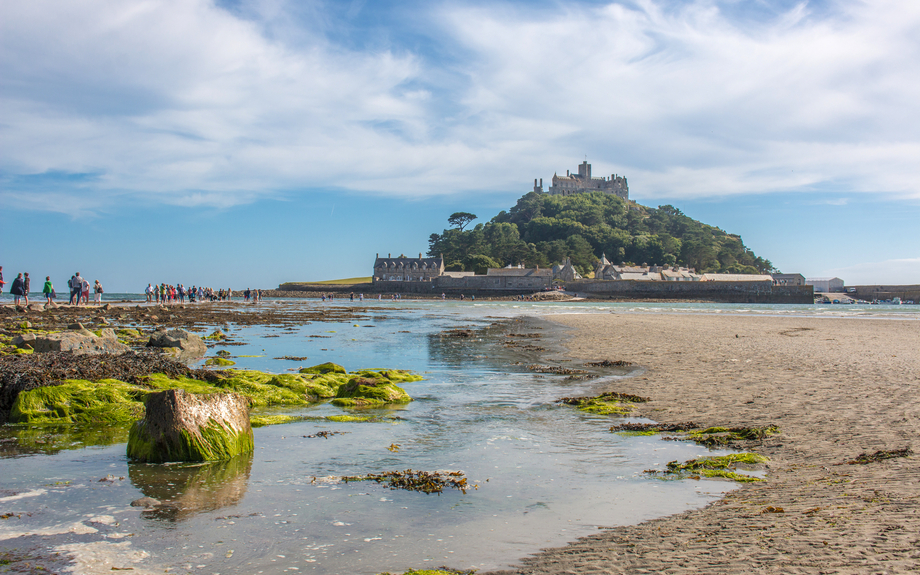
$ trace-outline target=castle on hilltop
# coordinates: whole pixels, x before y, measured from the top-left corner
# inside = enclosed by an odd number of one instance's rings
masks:
[[[613,174],[609,177],[593,178],[591,174],[591,165],[584,161],[578,168],[578,174],[567,172],[565,176],[554,175],[548,193],[555,195],[568,195],[598,191],[617,196],[624,200],[629,200],[627,178]],[[544,193],[542,179],[534,179],[534,192]]]

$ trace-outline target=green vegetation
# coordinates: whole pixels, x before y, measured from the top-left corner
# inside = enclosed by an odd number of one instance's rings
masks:
[[[613,263],[680,265],[694,268],[699,272],[748,273],[769,273],[776,270],[771,262],[757,256],[744,245],[740,237],[688,217],[675,207],[668,205],[651,208],[627,203],[615,196],[598,192],[561,196],[531,192],[523,196],[509,212],[502,211],[489,222],[464,230],[472,215],[461,212],[452,215],[448,222],[455,227],[430,236],[428,255],[433,256],[443,254],[447,268],[454,271],[475,270],[521,263],[528,267],[548,267],[569,257],[583,276],[590,273],[603,253]]]
[[[20,393],[12,406],[9,421],[14,424],[47,425],[74,424],[126,424],[143,417],[144,402],[148,393],[178,388],[190,393],[203,394],[230,391],[247,396],[254,408],[277,406],[300,406],[340,396],[342,406],[361,406],[408,402],[412,399],[394,383],[421,380],[421,376],[400,370],[360,370],[354,374],[336,372],[334,368],[345,369],[333,363],[304,369],[322,373],[274,374],[250,370],[231,369],[211,382],[182,377],[172,378],[162,374],[152,374],[136,385],[109,378],[95,382],[83,380],[67,380],[62,385],[41,387]],[[265,417],[261,424],[281,423],[283,418]],[[350,382],[355,382],[347,393],[337,394]]]
[[[647,401],[647,399],[642,397],[629,394],[623,394],[615,392],[607,392],[595,397],[583,397],[563,398],[557,401],[565,404],[574,406],[583,411],[601,415],[609,415],[613,414],[620,415],[627,414],[634,409],[633,404]]]
[[[684,462],[672,461],[667,464],[667,469],[663,471],[651,470],[645,472],[652,474],[659,474],[664,478],[680,479],[706,477],[713,478],[717,477],[733,480],[739,482],[758,482],[764,480],[750,475],[739,474],[735,470],[738,465],[752,466],[766,462],[769,458],[753,453],[738,453],[722,456],[705,457]]]
[[[143,462],[156,463],[179,461],[218,461],[227,460],[239,454],[252,452],[254,448],[253,437],[250,429],[236,430],[212,420],[199,428],[200,433],[192,433],[182,430],[175,436],[171,437],[166,441],[155,441],[146,431],[145,421],[141,420],[134,423],[129,434],[127,450],[127,457]]]
[[[376,378],[362,377],[354,377],[344,385],[339,387],[335,398],[332,403],[341,407],[367,407],[394,404],[408,403],[412,401],[411,397],[401,388],[382,376]]]
[[[204,361],[205,365],[212,366],[214,365],[219,366],[232,366],[237,363],[233,361],[222,357],[213,357]]]

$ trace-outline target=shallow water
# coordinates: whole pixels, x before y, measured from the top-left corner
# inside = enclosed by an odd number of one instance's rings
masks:
[[[347,323],[313,323],[293,328],[231,327],[230,333],[248,344],[228,347],[239,367],[279,372],[333,360],[351,370],[383,367],[415,370],[426,380],[402,385],[416,401],[398,408],[360,411],[360,415],[380,415],[392,418],[381,423],[339,423],[317,420],[254,429],[256,453],[221,464],[160,466],[128,463],[124,443],[0,459],[0,512],[22,514],[0,522],[0,549],[96,542],[93,551],[115,566],[215,573],[306,571],[317,573],[372,573],[438,566],[485,569],[507,566],[522,556],[596,532],[597,528],[638,522],[704,505],[735,485],[719,481],[662,481],[641,473],[646,469],[714,453],[694,444],[612,434],[608,426],[623,419],[588,414],[553,402],[560,397],[590,394],[599,381],[566,381],[560,376],[533,374],[513,362],[528,355],[498,346],[508,332],[542,332],[545,338],[525,341],[543,346],[564,337],[564,332],[542,324],[488,326],[497,317],[513,317],[539,309],[568,310],[564,305],[406,302],[370,304],[365,319]],[[333,483],[323,477],[407,469],[464,471],[475,489],[434,494],[391,490],[370,482]],[[169,508],[149,513],[128,505],[143,495],[173,502]],[[322,404],[283,412],[320,417],[354,412]],[[479,329],[477,338],[442,338],[436,334],[455,326]],[[150,554],[135,564],[123,544]],[[543,363],[563,361],[565,355],[550,349]],[[322,306],[317,302],[299,301],[264,304]],[[307,437],[321,431],[346,432],[326,438]],[[303,361],[276,360],[284,355],[309,357]]]

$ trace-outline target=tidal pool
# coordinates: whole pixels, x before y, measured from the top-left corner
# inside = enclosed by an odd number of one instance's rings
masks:
[[[127,462],[124,443],[0,458],[0,513],[14,514],[0,523],[0,549],[39,549],[62,552],[101,569],[133,567],[134,572],[267,573],[306,571],[314,573],[375,573],[441,566],[483,569],[506,567],[525,555],[596,532],[600,528],[633,523],[702,506],[735,486],[723,481],[664,481],[647,476],[643,470],[714,453],[695,444],[609,433],[609,426],[625,419],[591,415],[554,402],[561,397],[593,394],[600,380],[566,380],[563,376],[535,374],[525,368],[529,362],[568,365],[557,345],[564,332],[545,323],[502,320],[489,316],[514,316],[521,311],[500,303],[480,308],[367,302],[364,320],[346,323],[313,323],[301,326],[229,328],[232,336],[246,345],[225,346],[240,367],[279,372],[333,360],[351,370],[362,368],[406,368],[422,374],[426,380],[401,385],[416,401],[394,409],[343,410],[327,403],[278,411],[317,419],[254,429],[256,452],[227,462],[198,465],[146,465]],[[332,482],[326,478],[405,469],[464,471],[471,486],[465,493],[449,489],[440,494],[394,491],[373,482]],[[341,414],[381,417],[374,423],[333,422],[321,418]],[[129,503],[144,496],[171,502],[170,506],[146,511]],[[474,338],[441,337],[444,329],[472,328]],[[541,352],[502,347],[508,341],[548,348]],[[6,437],[29,434],[29,430],[6,428]],[[541,333],[539,338],[507,338],[514,333]],[[325,437],[311,437],[322,431],[343,432]],[[304,360],[278,360],[280,356],[308,357]],[[627,377],[627,373],[607,373],[605,378]]]

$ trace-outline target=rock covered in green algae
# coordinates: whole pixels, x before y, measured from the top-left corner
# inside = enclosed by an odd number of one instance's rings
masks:
[[[239,454],[251,452],[254,448],[252,430],[249,419],[249,399],[236,393],[203,394],[192,394],[180,389],[172,389],[163,392],[151,394],[147,397],[145,418],[136,422],[130,430],[127,451],[128,457],[137,461],[156,463],[176,461],[217,461],[229,459]]]
[[[420,381],[422,376],[401,370],[360,370],[352,374],[329,371],[321,373],[274,374],[250,370],[232,369],[225,371],[205,373],[211,381],[175,374],[171,377],[160,373],[138,377],[130,383],[116,379],[90,380],[66,380],[60,385],[50,385],[22,391],[17,395],[9,415],[9,423],[38,425],[75,424],[128,424],[143,416],[146,397],[152,393],[172,389],[181,389],[192,394],[210,394],[222,392],[234,392],[246,396],[253,407],[298,406],[336,397],[340,389],[351,380],[364,380],[365,385],[355,384],[333,402],[343,407],[375,406],[390,403],[408,403],[412,399],[393,382]],[[278,418],[266,418],[262,425],[284,422]],[[321,371],[326,369],[323,365],[317,367]]]
[[[233,361],[222,357],[213,357],[209,358],[205,361],[205,365],[212,366],[232,366],[237,363]]]
[[[299,372],[303,374],[327,374],[331,373],[346,374],[345,368],[340,365],[330,362],[325,363],[306,368],[299,369]]]
[[[411,397],[401,388],[387,379],[379,378],[355,377],[339,388],[332,403],[341,407],[361,407],[407,403],[412,401]]]
[[[142,416],[144,409],[142,401],[147,392],[137,386],[113,379],[105,379],[95,382],[80,380],[69,380],[61,385],[42,387],[20,393],[12,406],[9,417],[10,423],[31,424],[56,423],[107,424],[130,421]]]

